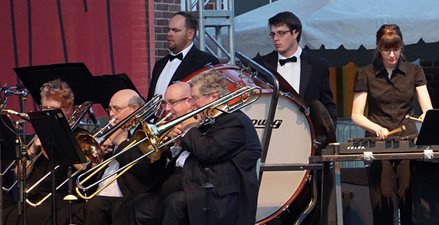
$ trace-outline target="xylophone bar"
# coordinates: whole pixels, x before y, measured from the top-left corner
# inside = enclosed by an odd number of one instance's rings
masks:
[[[439,146],[428,146],[416,145],[414,140],[387,139],[382,141],[364,139],[366,140],[357,140],[352,142],[342,143],[330,143],[326,148],[322,150],[322,155],[340,155],[359,154],[363,154],[364,151],[375,153],[414,153],[418,152],[422,153],[424,150],[429,149],[436,151],[439,151]]]
[[[311,156],[309,159],[310,163],[334,162],[353,161],[361,161],[380,160],[401,160],[405,159],[410,160],[425,160],[430,161],[439,159],[439,152],[413,152],[411,153],[375,153],[371,155],[366,156],[363,154],[355,154],[333,155]]]

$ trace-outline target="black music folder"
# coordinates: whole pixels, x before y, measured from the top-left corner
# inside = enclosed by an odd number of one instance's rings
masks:
[[[1,160],[14,160],[16,157],[16,146],[15,141],[17,136],[17,132],[13,123],[9,116],[5,114],[1,114],[0,119],[0,142],[1,156]]]
[[[22,67],[14,68],[14,70],[37,104],[41,103],[40,91],[40,87],[45,83],[56,79],[60,79],[65,82],[68,83],[75,96],[75,100],[74,104],[78,105],[86,101],[94,101],[89,98],[93,96],[89,86],[93,77],[91,73],[83,63],[65,63],[63,64],[57,64]]]
[[[114,93],[122,89],[132,89],[138,93],[138,91],[129,77],[125,74],[94,76],[91,73],[84,63],[66,63],[62,64],[43,65],[35,66],[14,68],[15,72],[38,105],[40,102],[40,87],[45,83],[56,79],[60,79],[68,84],[74,93],[75,99],[74,105],[78,105],[86,101],[91,101],[95,104],[101,104],[104,108],[108,108],[109,101]]]
[[[428,110],[424,118],[418,137],[416,143],[416,145],[439,145],[439,134],[436,129],[439,128],[439,109],[430,109],[432,110]]]
[[[44,149],[51,160],[53,160],[54,165],[71,165],[81,163],[85,163],[86,159],[70,127],[64,114],[59,108],[55,110],[52,110],[33,112],[28,113],[31,122],[39,138]]]

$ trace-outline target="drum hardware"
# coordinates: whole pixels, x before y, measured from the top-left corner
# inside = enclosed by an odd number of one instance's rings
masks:
[[[160,159],[160,147],[168,133],[177,125],[190,118],[202,112],[206,112],[207,115],[214,117],[200,122],[204,124],[208,121],[212,121],[216,117],[222,113],[231,113],[244,107],[256,101],[259,97],[261,93],[261,89],[258,87],[251,87],[245,86],[220,98],[193,111],[179,117],[165,124],[158,126],[153,124],[149,124],[144,121],[140,121],[142,129],[135,132],[128,145],[118,153],[90,169],[78,176],[76,182],[77,182],[76,193],[82,198],[87,200],[94,197],[127,171],[143,158],[148,157],[153,161]],[[117,157],[136,146],[139,146],[139,148],[144,154],[133,161],[91,184],[87,186],[82,185],[103,169]],[[87,196],[84,192],[98,185],[109,178],[111,179],[93,193]],[[209,113],[217,110],[221,113],[213,115]],[[83,180],[83,176],[87,176]]]

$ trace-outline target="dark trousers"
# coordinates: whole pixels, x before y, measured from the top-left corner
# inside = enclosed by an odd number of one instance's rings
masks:
[[[411,207],[412,205],[410,183],[411,176],[410,161],[408,160],[396,160],[392,161],[384,160],[382,161],[373,161],[373,162],[368,169],[368,175],[370,196],[373,215],[373,220],[375,225],[390,225],[394,224],[394,214],[395,210],[394,206],[400,208],[400,225],[413,225],[411,217],[412,213]]]
[[[168,178],[164,183],[162,187],[163,208],[162,213],[162,225],[189,225],[188,212],[187,213],[186,198],[181,183],[181,168],[175,168],[175,171]]]
[[[163,204],[163,210],[162,225],[190,225],[188,217],[186,201],[185,193],[182,191],[177,191],[179,192],[174,192],[170,194],[164,199]]]
[[[103,225],[111,225],[116,218],[121,215],[121,209],[122,204],[128,200],[122,197],[114,197],[96,196],[87,202],[84,208],[84,225],[97,225],[95,224]]]
[[[161,198],[159,192],[155,192],[151,193],[147,193],[141,194],[126,202],[120,208],[120,213],[113,221],[113,225],[160,225],[161,211]]]

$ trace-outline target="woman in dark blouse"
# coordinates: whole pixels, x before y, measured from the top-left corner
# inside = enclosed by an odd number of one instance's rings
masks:
[[[406,119],[406,115],[412,115],[414,97],[417,97],[423,113],[418,119],[422,121],[427,110],[432,109],[431,101],[426,86],[427,82],[422,67],[406,61],[402,53],[404,45],[402,35],[398,26],[394,24],[385,24],[377,31],[376,38],[377,49],[374,62],[362,68],[358,71],[355,79],[352,118],[353,122],[366,130],[366,136],[382,139],[389,137],[389,131],[405,126],[405,130],[394,135],[402,137],[415,137],[417,133],[415,121]],[[368,171],[369,177],[370,195],[374,221],[374,225],[390,225],[394,223],[394,212],[393,201],[397,198],[401,217],[401,224],[412,224],[412,205],[410,191],[410,160],[385,160],[383,161],[374,161]]]

